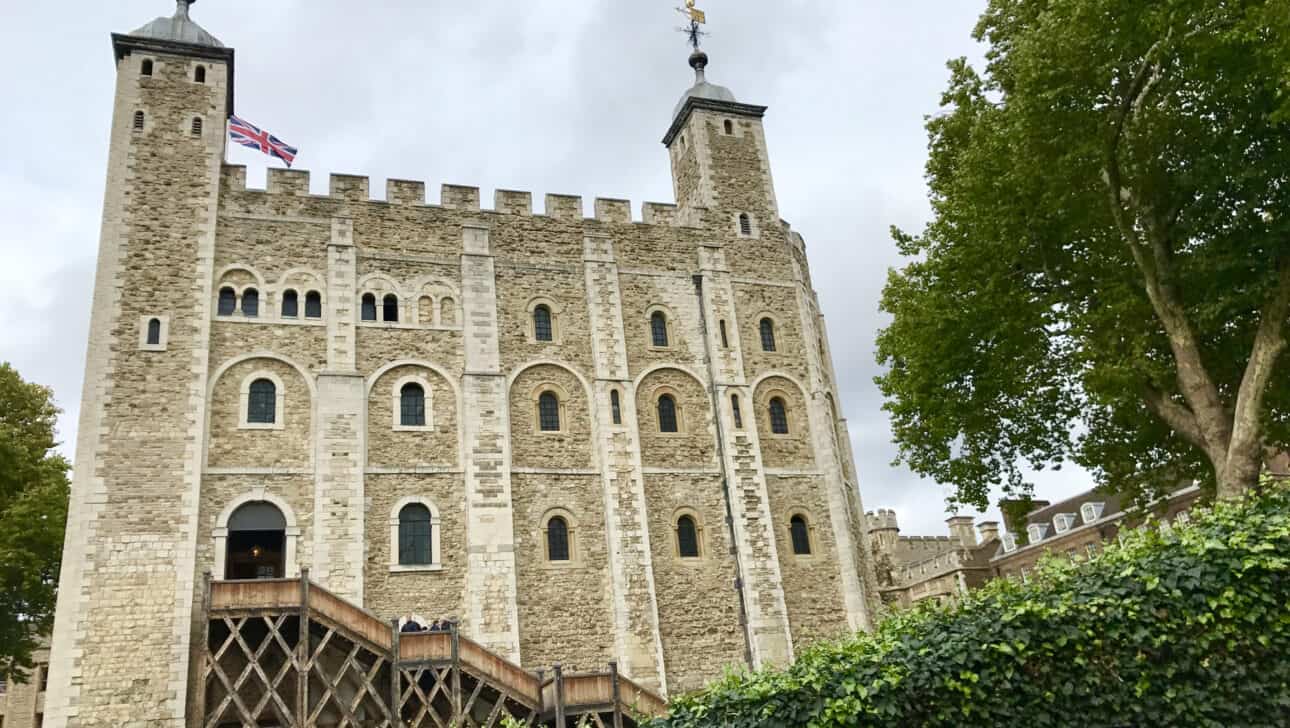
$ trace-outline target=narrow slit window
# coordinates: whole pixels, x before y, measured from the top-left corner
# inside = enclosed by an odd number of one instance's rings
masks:
[[[668,334],[666,317],[661,311],[657,311],[652,314],[650,318],[651,338],[653,346],[662,348],[668,346]]]
[[[402,508],[399,514],[399,565],[429,565],[433,563],[432,542],[432,518],[429,510],[424,504],[412,503]]]
[[[269,379],[257,379],[250,385],[248,403],[247,422],[254,424],[274,424],[276,420],[276,385]]]
[[[735,429],[742,429],[743,427],[742,417],[738,395],[732,395],[731,397],[732,411]]]
[[[191,134],[196,137],[200,137],[203,132],[203,120],[199,117],[195,117],[192,119],[191,130]]]
[[[724,349],[729,348],[728,338],[726,324],[725,320],[719,320],[719,331],[721,346]]]
[[[551,391],[541,393],[538,404],[539,426],[542,432],[560,432],[560,414],[558,397]]]
[[[551,310],[545,305],[540,305],[535,308],[533,313],[534,327],[534,335],[536,340],[542,342],[549,342],[553,341],[553,332]]]
[[[376,321],[377,319],[375,294],[368,293],[363,295],[361,302],[361,321]]]
[[[387,294],[383,300],[383,320],[387,322],[398,322],[399,318],[399,311],[398,298],[393,294]]]
[[[161,319],[153,318],[148,321],[146,340],[147,345],[152,346],[156,346],[160,344],[161,326]]]
[[[318,291],[311,291],[306,294],[305,313],[306,318],[322,318],[321,296]]]
[[[761,343],[763,351],[770,352],[776,351],[776,342],[774,330],[774,322],[769,318],[762,318],[759,325]]]
[[[570,542],[568,525],[564,518],[556,516],[550,519],[547,525],[547,542],[548,560],[553,561],[570,561]]]
[[[679,518],[677,524],[677,540],[679,556],[683,558],[698,558],[700,553],[696,523],[691,516],[685,515]]]
[[[223,316],[231,316],[236,310],[237,305],[236,298],[236,293],[234,289],[226,287],[220,290],[217,311],[218,315]]]
[[[133,129],[136,131],[143,131],[145,124],[145,115],[143,111],[136,111],[133,116]]]
[[[242,295],[242,302],[241,306],[243,315],[247,317],[258,317],[259,305],[259,297],[257,289],[249,288],[244,291]]]
[[[771,399],[769,403],[769,412],[772,434],[785,435],[789,434],[789,428],[785,404],[781,398],[776,397]]]
[[[199,65],[195,68],[194,75],[194,81],[203,85],[206,81],[206,69],[204,65]]]
[[[750,216],[746,213],[741,213],[739,216],[739,227],[741,235],[747,237],[752,235],[752,225]]]
[[[800,515],[795,515],[791,518],[790,525],[790,532],[793,551],[795,555],[811,555],[811,547],[809,529],[808,525],[804,517]]]
[[[729,120],[724,120],[724,130],[726,135],[733,135],[734,131],[733,123]]]
[[[400,391],[400,422],[403,427],[424,427],[426,423],[425,398],[425,390],[421,385],[414,383],[409,383],[404,385]]]
[[[611,390],[610,397],[612,421],[614,425],[622,425],[622,420],[619,394],[617,390]]]
[[[296,291],[292,290],[288,290],[284,292],[282,301],[281,314],[283,318],[294,318],[298,317],[298,295]]]
[[[154,65],[153,61],[145,59],[141,65],[141,75],[146,76],[153,76]]]
[[[667,433],[678,433],[678,419],[675,399],[670,395],[665,394],[660,397],[657,404],[658,420],[660,432]]]

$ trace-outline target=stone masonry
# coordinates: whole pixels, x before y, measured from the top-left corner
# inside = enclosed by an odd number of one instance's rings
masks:
[[[540,215],[530,193],[500,190],[486,209],[477,188],[445,185],[432,205],[421,182],[390,180],[377,200],[366,177],[331,175],[327,195],[311,195],[308,172],[270,169],[265,190],[247,188],[245,169],[225,163],[224,121],[233,111],[233,53],[192,23],[184,0],[176,17],[113,39],[118,71],[104,214],[72,500],[44,708],[45,726],[190,726],[203,573],[232,579],[240,533],[236,515],[257,504],[281,516],[278,576],[296,577],[305,566],[318,584],[386,619],[454,617],[467,635],[528,668],[595,669],[614,659],[631,678],[670,694],[699,687],[731,665],[782,665],[813,640],[869,626],[876,595],[854,465],[802,238],[779,218],[760,106],[743,104],[702,78],[707,56],[692,58],[700,80],[683,98],[665,138],[679,204],[645,203],[637,221],[627,201],[598,198],[585,218],[581,198],[547,194]],[[400,554],[401,512],[411,503],[431,512],[430,562],[405,563]],[[568,559],[552,557],[548,538],[556,518],[568,528]],[[410,384],[424,397],[422,419],[409,419],[399,400]],[[694,526],[696,553],[682,553],[681,520]],[[558,402],[556,427],[539,415],[548,396]],[[142,334],[155,318],[165,336],[152,343]]]

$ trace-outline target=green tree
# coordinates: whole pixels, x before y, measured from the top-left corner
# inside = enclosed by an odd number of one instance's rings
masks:
[[[956,59],[941,113],[929,119],[930,155],[927,170],[934,216],[920,236],[893,231],[908,265],[890,274],[881,305],[894,319],[878,336],[878,359],[888,372],[879,377],[902,460],[924,475],[956,487],[954,501],[983,507],[993,486],[1018,495],[1030,491],[1025,472],[1078,461],[1109,488],[1136,495],[1170,489],[1181,480],[1198,479],[1230,498],[1256,483],[1265,461],[1290,448],[1290,377],[1281,364],[1290,307],[1290,13],[1284,0],[991,0],[974,33],[987,49],[983,71]]]
[[[8,363],[0,363],[0,674],[21,681],[28,678],[32,667],[31,653],[41,635],[47,634],[52,626],[68,502],[67,460],[54,453],[56,409],[50,389],[24,381]]]

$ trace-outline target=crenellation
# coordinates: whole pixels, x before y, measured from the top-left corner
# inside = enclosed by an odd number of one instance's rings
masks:
[[[441,196],[440,205],[448,209],[470,211],[476,212],[480,211],[480,188],[476,187],[445,184],[441,186]]]
[[[267,172],[266,187],[269,194],[282,194],[300,196],[306,196],[310,194],[310,172],[305,170],[297,170],[274,168],[269,168]]]
[[[642,223],[649,225],[675,226],[680,223],[679,208],[676,204],[653,202],[643,202],[641,212]]]
[[[496,213],[528,216],[533,214],[532,199],[532,192],[498,189],[494,195],[494,209]]]
[[[222,193],[227,192],[243,192],[247,190],[247,168],[243,165],[237,165],[223,164],[221,171],[220,184]]]
[[[370,202],[369,178],[365,176],[333,173],[329,178],[329,193],[330,197],[351,202]]]
[[[603,198],[596,198],[594,202],[595,219],[605,223],[628,224],[632,222],[630,201],[621,199]]]
[[[557,194],[546,194],[544,200],[545,216],[559,220],[583,220],[583,202],[581,196]]]
[[[394,179],[388,179],[386,183],[386,199],[388,203],[395,205],[426,205],[426,183],[421,181],[414,181]]]

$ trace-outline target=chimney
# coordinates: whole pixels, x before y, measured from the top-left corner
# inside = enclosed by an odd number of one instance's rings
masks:
[[[977,544],[976,537],[976,533],[973,527],[973,518],[965,516],[956,516],[947,519],[951,540],[957,542],[964,548],[974,548]]]
[[[977,527],[980,533],[980,543],[986,543],[999,537],[999,523],[995,521],[980,522]]]

